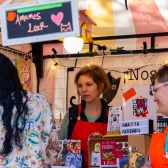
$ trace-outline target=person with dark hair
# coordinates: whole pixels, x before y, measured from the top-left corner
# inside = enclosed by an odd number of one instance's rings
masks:
[[[96,65],[89,65],[91,66],[86,66],[80,69],[77,73],[75,77],[74,82],[77,86],[77,92],[79,96],[81,96],[82,100],[81,104],[70,107],[68,112],[65,115],[63,121],[61,125],[61,131],[59,137],[61,139],[72,139],[81,140],[81,148],[84,152],[84,156],[85,168],[88,166],[87,145],[88,137],[97,134],[101,133],[99,134],[105,135],[107,131],[108,111],[108,107],[107,102],[103,99],[100,98],[100,95],[106,91],[107,91],[110,86],[110,84],[107,76],[105,72],[100,66]]]
[[[57,135],[57,128],[53,119],[52,114],[51,108],[49,104],[42,95],[38,94],[33,94],[24,90],[22,85],[18,76],[18,72],[16,68],[11,61],[11,60],[1,53],[0,54],[0,167],[7,168],[12,168],[10,167],[19,168],[27,167],[43,168],[52,167],[54,160],[53,162],[45,152],[49,152],[49,141],[53,142],[58,140]]]
[[[151,141],[149,150],[147,155],[146,160],[144,167],[145,168],[167,168],[168,166],[168,126],[167,126],[163,133],[155,133],[152,135],[152,139]],[[163,65],[154,75],[154,85],[151,86],[151,92],[154,96],[154,100],[157,104],[159,109],[159,112],[167,116],[168,116],[168,65]]]

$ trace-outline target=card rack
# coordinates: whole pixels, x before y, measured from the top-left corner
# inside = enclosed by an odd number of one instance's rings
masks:
[[[100,168],[100,166],[91,166],[91,154],[94,149],[96,143],[100,142],[100,141],[108,139],[113,140],[117,142],[128,142],[128,136],[126,135],[124,136],[114,136],[106,138],[90,138],[88,141],[88,167],[91,168]]]

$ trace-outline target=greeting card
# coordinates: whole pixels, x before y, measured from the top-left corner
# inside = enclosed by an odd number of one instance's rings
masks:
[[[100,143],[100,159],[101,165],[116,165],[116,141],[108,140],[101,140]]]
[[[115,107],[109,107],[108,120],[107,132],[108,131],[113,131],[120,130],[120,122],[123,121],[122,108],[121,106],[117,106]]]

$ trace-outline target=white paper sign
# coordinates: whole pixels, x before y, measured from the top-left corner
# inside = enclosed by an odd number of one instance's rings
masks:
[[[123,111],[124,121],[130,120],[134,120],[149,119],[153,120],[154,125],[153,129],[157,130],[157,123],[156,108],[156,104],[153,100],[153,96],[152,96],[149,94],[150,90],[150,86],[148,85],[143,85],[139,86],[132,86],[124,87],[123,90],[123,94],[128,93],[126,97],[127,97],[127,99],[126,101],[123,95]]]

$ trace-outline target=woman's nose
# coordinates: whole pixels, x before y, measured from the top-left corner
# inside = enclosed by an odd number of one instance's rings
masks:
[[[86,85],[85,87],[84,85],[82,88],[82,91],[86,91],[87,89]]]
[[[157,99],[155,95],[154,96],[153,101],[156,102],[157,102]]]

